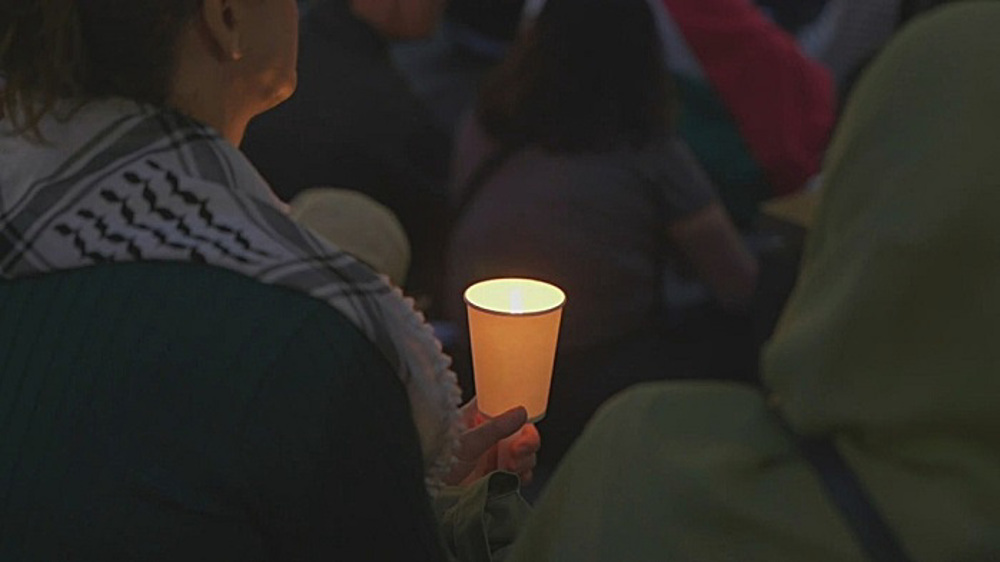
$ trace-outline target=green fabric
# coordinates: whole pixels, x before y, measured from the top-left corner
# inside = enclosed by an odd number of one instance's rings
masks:
[[[444,560],[444,554],[424,484],[420,448],[403,386],[371,343],[330,305],[289,290],[268,286],[220,269],[180,264],[130,264],[89,268],[0,283],[0,560],[291,560],[372,559]]]
[[[763,356],[762,371],[795,429],[808,434],[837,432],[841,450],[861,474],[887,518],[916,556],[928,560],[965,559],[964,554],[1000,553],[1000,347],[1000,183],[1000,6],[993,2],[957,3],[911,23],[864,75],[849,102],[826,163],[824,196],[806,250],[800,279],[774,337]]]
[[[848,104],[825,165],[825,186],[815,231],[810,234],[800,281],[761,362],[763,377],[775,395],[721,383],[660,384],[637,388],[617,397],[599,413],[558,469],[511,554],[511,561],[586,560],[761,560],[857,561],[865,558],[809,466],[798,456],[770,410],[776,405],[797,431],[809,435],[831,435],[910,556],[919,561],[996,559],[1000,549],[1000,347],[995,340],[1000,328],[1000,104],[1000,4],[968,1],[912,23],[870,67]]]
[[[582,561],[626,560],[632,562],[693,561],[858,561],[863,556],[808,465],[799,458],[757,389],[725,383],[676,382],[641,385],[615,397],[600,410],[553,475],[507,562]]]
[[[516,475],[504,472],[494,472],[468,487],[446,487],[435,499],[435,508],[447,548],[454,558],[463,562],[500,562],[505,559],[520,530],[530,514],[530,507],[520,494],[520,482]]]
[[[720,198],[735,222],[742,227],[751,225],[757,216],[759,203],[770,196],[771,190],[760,166],[752,156],[737,127],[734,119],[708,83],[678,75],[673,78],[682,102],[677,125],[677,131],[694,153],[717,188]]]

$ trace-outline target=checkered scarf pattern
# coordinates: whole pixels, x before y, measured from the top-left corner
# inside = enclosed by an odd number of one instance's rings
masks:
[[[81,110],[86,119],[48,117],[42,125],[43,145],[0,130],[0,171],[0,221],[0,275],[11,279],[107,263],[154,261],[198,263],[234,271],[265,283],[300,291],[329,304],[345,316],[377,346],[407,388],[423,450],[429,486],[433,491],[450,468],[460,426],[457,408],[460,394],[450,361],[412,301],[368,267],[292,222],[264,181],[240,152],[214,131],[172,111],[116,100],[90,103]],[[60,145],[61,136],[71,131],[75,141]]]

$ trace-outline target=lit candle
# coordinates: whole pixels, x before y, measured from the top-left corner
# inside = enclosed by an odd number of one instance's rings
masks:
[[[544,416],[547,405],[562,309],[565,302],[565,294],[558,287],[536,280],[511,278],[487,280],[473,285],[465,291],[478,407],[485,416],[492,417],[518,406],[525,406],[530,421],[537,421]]]

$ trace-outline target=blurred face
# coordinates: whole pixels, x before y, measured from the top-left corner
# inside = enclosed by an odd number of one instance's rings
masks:
[[[234,144],[239,144],[249,120],[286,99],[293,93],[297,83],[298,15],[296,0],[200,0],[201,10],[200,17],[194,18],[177,40],[175,68],[169,95],[169,104],[183,113],[214,127]]]
[[[351,6],[354,13],[374,27],[385,38],[391,40],[404,40],[425,38],[435,30],[447,0],[351,0]]]
[[[297,81],[298,23],[298,9],[296,0],[245,0],[247,8],[243,13],[242,31],[243,59],[245,66],[247,87],[252,90],[253,97],[259,101],[261,106],[258,113],[267,110],[288,98],[294,92]]]

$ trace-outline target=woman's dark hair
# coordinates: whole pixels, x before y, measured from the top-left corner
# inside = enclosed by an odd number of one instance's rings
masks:
[[[164,104],[169,93],[169,83],[175,67],[175,49],[178,37],[184,26],[197,12],[202,0],[0,0],[0,73],[5,79],[0,101],[0,114],[12,118],[17,131],[37,131],[37,123],[59,100],[68,98],[81,101],[106,96],[119,96],[159,105]]]
[[[551,150],[571,152],[606,150],[624,144],[640,147],[669,132],[673,108],[671,83],[664,64],[662,46],[647,0],[549,0],[535,24],[520,37],[505,60],[486,80],[480,93],[477,116],[485,131],[504,146],[538,144]]]

